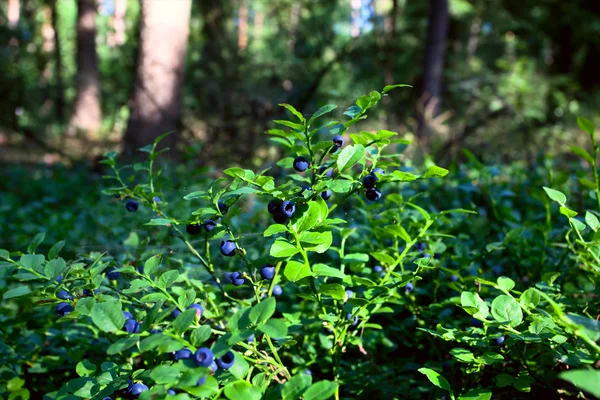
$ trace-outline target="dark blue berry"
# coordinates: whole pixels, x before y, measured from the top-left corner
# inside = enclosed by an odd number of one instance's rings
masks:
[[[261,267],[260,271],[260,275],[261,275],[263,279],[272,280],[275,274],[275,267],[270,264],[266,264]]]
[[[220,247],[220,252],[225,256],[234,256],[236,253],[237,248],[235,242],[234,242],[230,240],[225,240],[227,241],[222,241]]]
[[[347,320],[353,319],[352,320],[351,326],[355,326],[357,325],[359,320],[357,316],[352,317],[352,313],[348,313],[346,317]]]
[[[222,214],[226,214],[228,211],[229,210],[229,206],[223,202],[218,202],[218,208],[221,213]]]
[[[74,298],[65,290],[61,290],[56,293],[56,297],[63,300],[71,300]]]
[[[63,276],[62,274],[60,275],[56,278],[56,282],[59,283],[61,283],[63,280]]]
[[[116,280],[120,277],[120,273],[119,271],[115,271],[115,268],[113,267],[109,268],[108,268],[106,272],[106,275],[109,280]]]
[[[450,281],[455,282],[459,280],[459,276],[457,275],[453,275],[450,277]]]
[[[58,304],[56,308],[56,312],[59,317],[62,317],[74,311],[72,305],[66,302],[62,302]]]
[[[196,235],[200,234],[202,230],[202,226],[201,225],[196,223],[191,223],[193,224],[188,224],[186,227],[186,232],[190,235]]]
[[[209,232],[213,230],[217,225],[213,220],[209,219],[210,220],[205,221],[203,225],[206,232]]]
[[[214,356],[211,350],[207,348],[201,348],[197,350],[196,351],[194,355],[194,359],[197,365],[203,367],[209,367],[212,363],[214,360]]]
[[[218,366],[216,362],[214,360],[209,367],[214,374],[218,369]]]
[[[378,189],[374,188],[370,189],[368,189],[365,194],[367,199],[371,201],[378,201],[381,197],[381,193]]]
[[[226,273],[225,275],[226,281],[236,286],[240,286],[244,284],[245,281],[240,272],[233,272],[231,273]]]
[[[294,214],[296,210],[294,203],[288,200],[282,202],[281,207],[281,211],[286,217],[291,218]]]
[[[281,224],[286,225],[289,220],[289,218],[285,215],[282,213],[278,213],[273,215],[274,222],[278,223],[276,224]]]
[[[405,286],[405,291],[407,292],[411,292],[414,288],[413,284],[411,283],[413,282],[408,282]]]
[[[255,339],[255,334],[251,334],[247,339],[246,341],[249,343],[252,343]]]
[[[505,340],[505,336],[501,336],[501,337],[496,338],[496,342],[498,345],[502,345],[503,344]]]
[[[204,309],[203,308],[200,304],[192,304],[192,305],[188,307],[188,309],[192,309],[192,308],[196,309],[197,313],[196,314],[196,318],[199,319],[202,317]]]
[[[383,267],[378,265],[374,267],[373,270],[376,273],[382,272],[383,271]]]
[[[141,383],[136,383],[132,385],[130,391],[129,389],[129,394],[133,397],[137,398],[143,392],[148,390],[148,388],[145,384]]]
[[[186,348],[184,348],[175,352],[174,356],[174,360],[176,361],[184,359],[188,359],[192,357],[193,354],[191,350]]]
[[[138,333],[140,330],[140,324],[136,321],[133,319],[127,319],[123,327],[123,330],[129,333]]]
[[[295,170],[299,172],[303,172],[307,170],[310,164],[308,160],[304,157],[300,156],[294,159],[293,166]]]
[[[201,386],[206,382],[207,378],[206,376],[202,376],[204,377],[200,377],[197,382],[197,386]]]
[[[378,179],[375,175],[373,175],[369,174],[363,178],[363,187],[368,188],[366,189],[371,189],[375,187],[375,184]]]
[[[125,206],[128,212],[134,212],[138,210],[139,205],[137,201],[131,199],[127,201]]]
[[[128,311],[124,311],[123,313],[123,317],[124,316],[126,320],[129,319],[133,319],[133,315],[129,312]]]
[[[235,361],[235,357],[233,352],[232,351],[228,351],[228,352],[216,361],[217,364],[219,368],[226,370],[232,367]]]
[[[272,199],[268,204],[267,209],[268,207],[268,212],[273,215],[279,212],[281,207],[282,201],[278,199]]]
[[[332,140],[332,141],[336,147],[340,148],[341,147],[344,145],[344,139],[343,137],[339,135],[335,135]]]
[[[322,192],[321,191],[321,196],[324,200],[328,200],[331,196],[332,195],[332,191],[331,190],[327,190]]]
[[[374,168],[372,172],[372,174],[376,174],[383,175],[385,174],[385,171],[383,169],[379,168]]]
[[[167,389],[167,394],[173,396],[175,396],[177,394],[175,390],[171,389],[169,389],[168,391]]]
[[[345,291],[347,299],[351,299],[350,298],[354,297],[354,293],[353,291],[348,289],[348,290]]]
[[[172,316],[173,318],[177,318],[181,313],[181,312],[182,311],[177,308],[175,308],[172,312]]]
[[[319,174],[324,174],[324,176],[330,178],[332,175],[333,170],[332,168],[328,168],[324,166],[321,166],[319,170]]]
[[[304,195],[302,194],[306,191],[312,192],[312,187],[307,185],[303,185],[305,186],[302,186],[300,191],[299,194],[300,195]]]
[[[161,201],[160,197],[156,196],[153,198],[153,199],[155,203],[160,203]]]
[[[86,297],[91,297],[95,294],[94,293],[97,293],[97,291],[96,289],[93,293],[90,289],[84,289],[83,292],[83,296]]]
[[[276,285],[273,286],[273,289],[272,294],[275,296],[280,296],[282,293],[282,288],[280,287],[281,286],[276,284]]]

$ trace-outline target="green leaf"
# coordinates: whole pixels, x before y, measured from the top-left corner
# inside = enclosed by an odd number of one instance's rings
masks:
[[[65,240],[55,243],[49,251],[48,254],[48,259],[55,259],[63,248],[65,244]]]
[[[132,347],[136,344],[138,340],[138,336],[134,335],[128,336],[123,338],[112,344],[108,347],[106,351],[108,355],[113,355],[121,353],[126,350]]]
[[[356,144],[345,147],[340,153],[337,159],[337,166],[340,173],[343,173],[345,170],[350,168],[363,159],[364,155],[364,146]]]
[[[482,319],[486,319],[489,314],[489,308],[485,302],[479,297],[478,293],[472,292],[462,292],[460,300],[461,300],[461,305],[468,312],[476,318]]]
[[[120,302],[110,301],[112,302],[104,302],[95,304],[92,309],[91,316],[93,323],[104,332],[114,333],[121,330],[125,322],[125,318],[123,315]]]
[[[167,365],[163,364],[153,369],[150,375],[155,382],[159,384],[174,384],[178,381],[180,376],[180,372],[175,366]]]
[[[452,348],[449,353],[454,357],[461,362],[468,363],[473,363],[475,360],[473,353],[466,349],[462,348]]]
[[[280,339],[285,337],[288,333],[288,327],[286,321],[281,319],[270,319],[264,324],[259,325],[258,329],[270,337],[276,339]]]
[[[504,323],[508,322],[511,327],[515,327],[521,323],[523,319],[523,314],[518,302],[511,296],[505,295],[497,296],[492,303],[491,314],[498,322]]]
[[[165,289],[169,287],[173,284],[180,274],[180,272],[176,270],[170,270],[162,274],[157,283],[158,287]]]
[[[560,379],[566,380],[581,390],[588,392],[594,396],[600,398],[600,371],[589,369],[591,370],[576,370],[566,371],[559,374]]]
[[[157,292],[155,293],[151,293],[144,296],[139,300],[144,303],[147,302],[151,303],[153,302],[157,302],[162,300],[166,300],[168,298],[163,293]]]
[[[43,273],[43,268],[40,268],[42,265],[45,259],[44,255],[38,254],[33,255],[31,254],[26,254],[22,256],[19,261],[19,264],[25,268],[34,270],[38,272]]]
[[[168,341],[173,340],[161,333],[157,334],[153,334],[143,339],[140,343],[140,351],[145,352],[151,350]]]
[[[85,297],[87,298],[82,298],[78,300],[76,304],[75,309],[79,314],[88,316],[90,315],[94,305],[96,304],[96,300],[92,297]]]
[[[162,255],[158,254],[147,259],[144,265],[144,273],[146,276],[150,276],[159,266],[161,262],[161,256]]]
[[[209,339],[211,335],[212,331],[209,325],[203,325],[198,328],[194,329],[191,334],[191,343],[196,347],[198,347]]]
[[[282,396],[282,400],[298,400],[305,391],[312,383],[312,376],[306,373],[301,372],[293,377],[287,382],[283,386],[281,394]]]
[[[331,104],[329,104],[322,107],[316,112],[313,114],[309,121],[309,125],[310,125],[318,118],[332,111],[337,108],[337,105]]]
[[[10,259],[10,254],[7,250],[1,249],[0,250],[0,258],[7,260]]]
[[[497,283],[499,287],[503,289],[504,291],[508,292],[514,288],[515,286],[515,282],[511,279],[507,277],[503,276],[502,276],[497,279]]]
[[[229,372],[238,379],[242,379],[246,377],[249,369],[249,365],[248,363],[241,354],[235,351],[231,351],[234,355],[234,362],[233,366],[229,370]]]
[[[429,368],[421,368],[417,370],[422,374],[426,375],[430,382],[436,386],[442,389],[449,391],[451,390],[449,383],[444,377],[435,371]]]
[[[594,162],[594,161],[593,157],[584,149],[580,147],[575,146],[571,146],[570,148],[573,153],[579,156],[590,163],[592,166]]]
[[[492,395],[492,391],[485,389],[473,389],[458,397],[459,400],[490,400]]]
[[[328,399],[333,396],[338,386],[338,382],[332,382],[327,380],[323,380],[313,384],[304,392],[303,397],[304,400],[324,400]]]
[[[391,175],[392,175],[392,181],[407,182],[415,181],[415,180],[419,178],[418,176],[408,172],[402,171],[393,171]]]
[[[173,225],[173,220],[164,218],[155,218],[157,219],[152,219],[144,225],[153,226],[170,226],[172,223]]]
[[[98,368],[94,364],[87,360],[81,360],[76,366],[76,370],[77,374],[81,377],[88,376],[92,375],[96,370]]]
[[[320,220],[321,212],[320,207],[318,203],[313,201],[313,202],[308,203],[308,207],[298,218],[293,225],[296,231],[303,233],[308,230],[314,227]]]
[[[585,132],[592,136],[594,135],[594,126],[590,120],[586,118],[580,117],[577,118],[577,123],[580,128],[581,129]]]
[[[565,195],[561,192],[557,190],[546,187],[542,187],[550,198],[552,200],[562,205],[566,203],[567,199]]]
[[[345,255],[342,260],[343,263],[365,263],[369,261],[369,257],[368,254],[362,253],[351,253]]]
[[[332,297],[333,299],[340,300],[344,300],[346,294],[343,286],[339,284],[325,284],[320,286],[319,291],[321,294]]]
[[[249,314],[250,323],[254,324],[263,323],[261,322],[266,321],[274,314],[276,307],[276,301],[274,297],[269,297],[253,306]]]
[[[392,85],[387,85],[383,88],[382,93],[385,94],[394,89],[397,88],[405,87],[412,88],[412,86],[407,84],[394,84]]]
[[[270,249],[270,254],[272,257],[285,258],[292,256],[298,253],[299,249],[293,244],[286,240],[282,238],[277,238],[273,244]]]
[[[173,323],[173,329],[176,335],[181,335],[187,330],[194,320],[197,314],[197,310],[192,308],[184,311],[179,315],[177,317]]]
[[[522,305],[527,307],[532,308],[536,307],[540,302],[540,297],[539,293],[536,289],[532,288],[530,288],[521,294],[520,299],[521,300],[519,300]]]
[[[285,225],[277,224],[271,224],[264,232],[264,237],[268,237],[272,236],[276,234],[283,233],[288,231],[287,227]]]
[[[313,275],[308,265],[307,264],[292,260],[287,263],[287,264],[284,270],[284,276],[292,282],[295,282],[302,279]]]
[[[595,232],[600,228],[600,222],[598,218],[593,214],[588,211],[585,215],[585,220],[588,226]]]
[[[26,286],[20,286],[15,288],[11,289],[4,293],[3,298],[4,300],[18,297],[23,296],[31,292],[31,290]]]
[[[324,264],[316,264],[314,265],[313,266],[313,272],[315,276],[321,276],[334,277],[342,279],[346,279],[346,275],[340,270],[336,268],[331,267]]]
[[[226,385],[224,389],[225,396],[230,400],[260,400],[262,396],[262,392],[258,387],[254,386],[248,382],[243,380],[237,380],[239,381],[232,382]]]
[[[281,103],[278,105],[285,108],[288,110],[295,116],[303,123],[305,122],[305,120],[304,116],[291,105],[286,103]]]
[[[67,267],[64,259],[58,258],[50,261],[45,265],[44,270],[44,275],[54,281]]]
[[[433,165],[429,167],[426,171],[420,178],[421,179],[426,179],[436,177],[442,177],[446,176],[449,172],[447,169]]]
[[[43,241],[45,237],[45,231],[41,233],[37,234],[29,245],[28,244],[27,252],[31,254],[34,254],[37,248]]]

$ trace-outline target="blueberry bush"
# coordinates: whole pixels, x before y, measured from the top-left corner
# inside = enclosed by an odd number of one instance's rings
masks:
[[[178,175],[161,164],[158,144],[165,136],[141,149],[148,161],[123,166],[115,153],[108,153],[102,163],[108,168],[100,204],[75,203],[79,214],[50,218],[45,195],[22,205],[29,213],[10,215],[0,233],[20,228],[39,231],[22,250],[0,250],[0,287],[3,293],[0,336],[0,393],[10,399],[226,398],[231,399],[428,398],[467,399],[516,398],[547,395],[551,398],[589,398],[600,395],[600,289],[600,187],[594,126],[584,118],[577,122],[592,141],[592,151],[573,146],[572,151],[584,161],[556,169],[552,159],[540,157],[534,166],[513,165],[503,169],[484,165],[467,151],[469,162],[446,170],[428,161],[421,167],[414,166],[403,151],[411,142],[390,131],[364,132],[355,128],[389,91],[406,85],[395,85],[364,95],[343,113],[345,121],[326,121],[337,106],[328,104],[309,116],[286,104],[290,119],[274,121],[280,128],[267,131],[285,155],[274,167],[256,171],[234,167],[211,179],[206,174],[181,170]],[[70,249],[57,233],[80,245]]]

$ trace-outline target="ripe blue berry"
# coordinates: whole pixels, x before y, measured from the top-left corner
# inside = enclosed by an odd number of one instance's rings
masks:
[[[226,281],[236,286],[240,286],[244,284],[245,280],[240,272],[234,272],[232,273],[226,273],[225,275]]]
[[[352,319],[351,327],[352,326],[356,326],[358,323],[358,316],[354,316],[353,320],[352,318],[352,313],[348,313],[346,317],[347,321],[348,320]]]
[[[277,224],[281,224],[286,225],[289,220],[289,218],[285,215],[283,213],[273,214],[274,223],[275,221]]]
[[[61,283],[63,280],[63,276],[62,274],[60,275],[56,278],[56,282],[59,283]]]
[[[255,339],[255,334],[251,334],[250,337],[247,338],[247,342],[250,343],[252,343]]]
[[[156,196],[153,198],[153,199],[155,203],[160,203],[161,201],[160,197]]]
[[[306,191],[312,192],[312,187],[307,185],[303,185],[300,190],[299,195],[304,195],[302,194]]]
[[[269,201],[267,208],[268,208],[268,212],[273,215],[274,214],[280,211],[280,206],[281,208],[282,201],[278,199],[271,199],[273,200]]]
[[[216,362],[219,367],[220,368],[226,370],[232,367],[235,361],[235,357],[233,351],[229,351],[219,359],[218,358]]]
[[[192,308],[196,309],[197,313],[196,314],[196,318],[199,319],[202,317],[204,309],[203,308],[200,304],[192,304],[192,305],[188,307],[188,309],[192,309]]]
[[[228,211],[229,210],[229,206],[223,202],[218,202],[218,208],[221,213],[222,214],[226,214]]]
[[[450,277],[450,281],[455,282],[459,280],[459,276],[457,275],[453,275]]]
[[[194,359],[197,365],[203,367],[209,367],[212,363],[214,360],[214,356],[211,350],[207,348],[201,348],[196,351],[194,355]]]
[[[148,390],[148,388],[145,384],[141,383],[134,383],[129,390],[129,394],[133,397],[137,398],[143,392]]]
[[[272,292],[274,296],[280,296],[282,293],[282,289],[279,284],[278,286],[277,284],[273,286],[273,290]]]
[[[296,208],[293,202],[286,200],[287,201],[283,201],[280,208],[282,213],[287,217],[290,218],[295,214]]]
[[[332,168],[328,168],[324,166],[321,166],[319,170],[319,174],[324,174],[325,177],[330,178],[332,175],[333,170]]]
[[[293,166],[294,169],[299,172],[303,172],[307,170],[310,164],[308,160],[304,157],[300,156],[294,159]]]
[[[97,290],[96,290],[93,292],[89,289],[84,289],[83,292],[83,296],[86,297],[91,297],[95,294],[94,293],[97,293]]]
[[[414,246],[414,247],[417,251],[421,252],[425,251],[426,247],[427,247],[426,243],[421,242],[417,242]]]
[[[125,206],[128,212],[134,212],[138,210],[139,205],[137,201],[131,199],[127,201]]]
[[[56,308],[56,312],[59,317],[62,317],[68,314],[73,311],[73,309],[72,305],[66,302],[62,302],[58,304]]]
[[[216,362],[214,360],[209,367],[214,374],[218,369],[218,366]]]
[[[405,286],[405,291],[407,292],[411,292],[414,288],[413,284],[411,283],[413,282],[408,282]]]
[[[383,271],[383,267],[379,265],[378,265],[373,268],[373,269],[375,273],[378,273]]]
[[[378,201],[381,197],[381,193],[378,189],[374,188],[370,189],[369,188],[366,192],[366,198],[371,201]]]
[[[369,174],[363,178],[363,187],[368,188],[366,189],[371,189],[375,187],[375,184],[378,179],[375,175]]]
[[[177,308],[175,308],[172,312],[172,316],[173,318],[177,318],[181,313],[181,311]]]
[[[383,169],[379,168],[374,168],[372,172],[372,174],[375,174],[376,173],[380,175],[384,175],[385,173],[385,171]]]
[[[331,196],[332,195],[332,191],[331,190],[327,190],[322,192],[321,191],[321,196],[324,200],[328,200]]]
[[[220,247],[220,252],[225,256],[234,256],[236,252],[237,248],[235,242],[234,242],[230,240],[225,240],[227,241],[222,241]]]
[[[71,300],[74,298],[65,290],[61,290],[56,293],[56,297],[63,300]]]
[[[496,342],[498,345],[502,345],[503,344],[505,340],[505,336],[501,336],[501,337],[496,338]]]
[[[109,268],[108,268],[106,272],[107,272],[106,275],[109,280],[116,280],[120,277],[120,273],[119,271],[115,271],[115,268],[113,267]]]
[[[124,316],[126,320],[129,319],[133,319],[133,315],[129,312],[128,311],[124,311],[123,313],[123,317]]]
[[[275,267],[270,264],[266,264],[261,267],[260,271],[260,275],[261,275],[263,279],[272,280],[275,274]]]
[[[213,220],[209,219],[210,220],[205,221],[203,225],[206,232],[210,232],[211,231],[217,226],[215,222]]]
[[[202,376],[204,377],[200,377],[197,382],[197,386],[201,386],[206,382],[207,378],[206,376]]]
[[[176,361],[184,359],[188,359],[192,357],[193,354],[191,350],[186,348],[183,348],[175,352],[174,359]]]
[[[196,223],[191,223],[193,224],[188,224],[186,227],[186,232],[190,235],[197,235],[201,233],[201,225]]]
[[[338,148],[342,147],[344,144],[344,139],[343,137],[339,135],[335,135],[332,140],[335,146]]]
[[[177,394],[175,390],[171,389],[169,389],[168,391],[167,389],[167,394],[173,396],[175,396]]]
[[[140,330],[140,324],[136,321],[133,319],[127,319],[123,327],[123,330],[129,333],[138,333]]]
[[[348,289],[348,290],[345,291],[347,299],[351,299],[350,298],[354,297],[354,293],[353,291]]]

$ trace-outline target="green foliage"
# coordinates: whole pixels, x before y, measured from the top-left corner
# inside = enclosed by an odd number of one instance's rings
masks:
[[[304,173],[295,172],[287,160],[270,169],[255,171],[233,167],[211,181],[202,178],[189,187],[186,174],[179,188],[170,170],[156,169],[157,145],[163,137],[143,149],[150,161],[122,168],[113,153],[106,154],[105,196],[111,199],[90,213],[108,229],[93,251],[87,247],[85,223],[63,240],[53,231],[64,222],[41,218],[46,234],[31,234],[21,250],[0,250],[0,289],[2,293],[1,377],[0,395],[11,398],[42,396],[48,399],[126,398],[130,380],[150,387],[139,398],[170,398],[166,391],[175,389],[178,398],[276,399],[385,398],[449,397],[453,399],[488,399],[497,396],[597,394],[597,364],[600,353],[600,307],[597,284],[600,273],[599,206],[596,144],[590,124],[579,121],[594,143],[590,158],[576,151],[591,167],[590,187],[578,184],[587,171],[576,165],[576,174],[555,172],[549,159],[532,171],[517,165],[500,170],[483,165],[473,156],[470,163],[445,169],[434,165],[415,169],[402,152],[407,141],[388,131],[366,132],[354,128],[392,87],[360,97],[345,113],[344,121],[328,120],[335,106],[325,106],[309,117],[284,103],[294,121],[278,121],[284,129],[267,132],[286,149],[285,159],[304,155],[311,164]],[[234,365],[214,371],[187,358],[174,360],[174,352],[209,348],[222,365],[231,356]],[[290,219],[270,216],[267,203],[292,200],[296,211]],[[374,173],[381,200],[367,201],[363,181]],[[210,219],[217,227],[190,235],[184,227],[203,223]],[[231,258],[218,252],[222,240],[234,240],[237,250]],[[344,135],[351,143],[333,153],[332,135]],[[263,279],[258,271],[266,262],[275,266],[274,279]],[[131,312],[140,329],[127,332],[124,312]],[[59,318],[53,311],[59,303],[69,303],[74,310]],[[140,204],[137,213],[126,212],[122,203],[133,198]],[[240,272],[241,286],[226,274]],[[320,194],[329,189],[334,193],[327,202]],[[80,247],[69,247],[81,232]],[[194,304],[203,306],[200,317]]]

